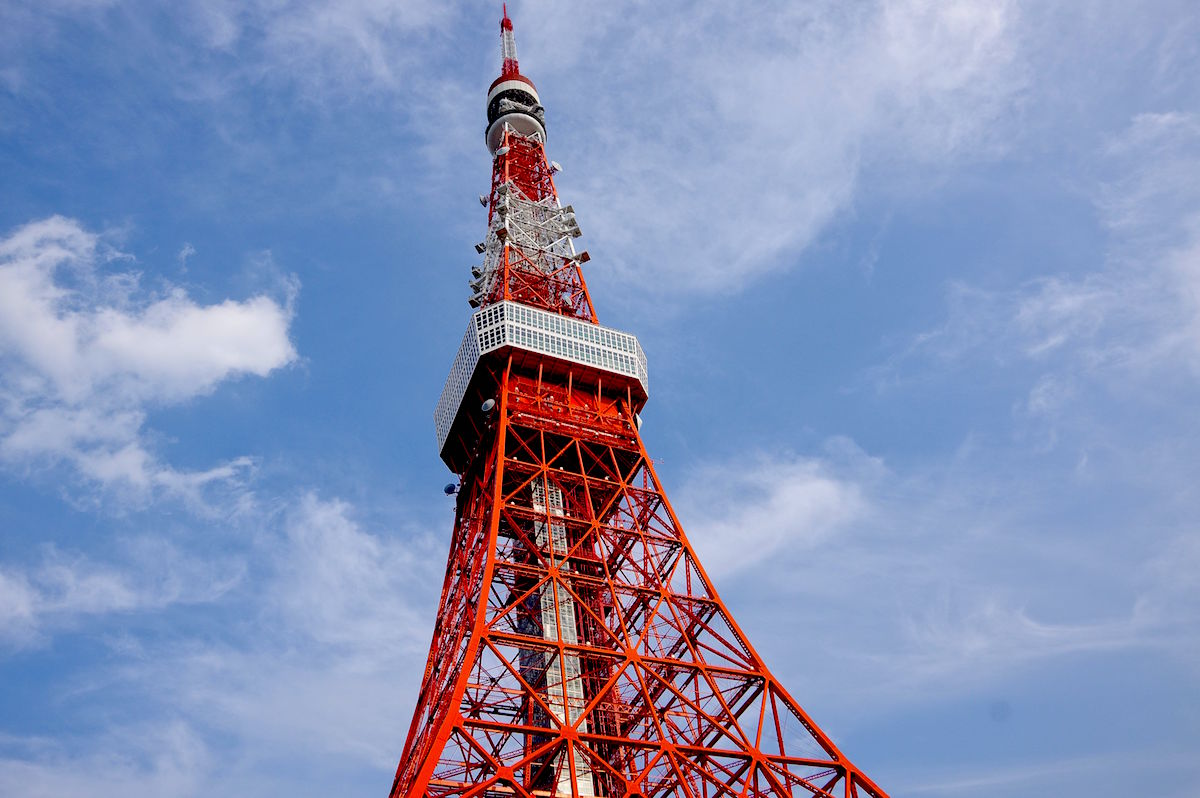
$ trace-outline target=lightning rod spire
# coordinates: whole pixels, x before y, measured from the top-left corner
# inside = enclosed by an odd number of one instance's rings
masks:
[[[501,73],[504,78],[519,74],[519,69],[512,20],[508,17],[506,3],[503,6],[503,16],[500,22],[502,51],[502,69]]]

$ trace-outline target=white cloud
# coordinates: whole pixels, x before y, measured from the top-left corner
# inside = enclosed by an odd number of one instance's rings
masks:
[[[1184,659],[1200,642],[1192,623],[1197,595],[1190,582],[1196,548],[1168,535],[1131,536],[1121,523],[1076,525],[1062,514],[1073,501],[1095,502],[1090,488],[1065,480],[994,463],[995,449],[964,453],[952,464],[910,464],[902,475],[843,440],[833,440],[819,456],[761,455],[751,461],[700,465],[675,496],[675,506],[701,560],[756,645],[789,665],[775,673],[805,701],[820,703],[836,694],[841,713],[885,713],[901,706],[984,692],[1006,681],[1070,657],[1098,659],[1115,652],[1152,651]],[[1180,496],[1181,506],[1143,515],[1146,526],[1159,526],[1195,503]],[[1129,491],[1119,476],[1105,475],[1107,489]]]
[[[449,22],[451,7],[433,0],[421,0],[399,4],[385,0],[320,0],[316,2],[257,2],[247,14],[251,24],[265,31],[268,56],[267,65],[289,80],[299,80],[325,90],[333,87],[360,91],[363,77],[377,85],[394,88],[405,82],[415,82],[419,79],[414,69],[420,62],[420,56],[406,45],[409,34]]]
[[[1200,117],[1193,114],[1166,113],[1136,116],[1122,134],[1111,139],[1103,154],[1103,170],[1109,175],[1095,186],[1094,201],[1111,236],[1107,260],[1082,275],[1050,274],[1031,279],[1012,289],[988,290],[960,283],[949,286],[947,321],[915,338],[909,349],[880,371],[884,382],[896,378],[901,368],[912,374],[924,356],[939,364],[983,356],[996,365],[1021,363],[1041,371],[1030,393],[1029,404],[1045,410],[1045,389],[1052,384],[1062,387],[1081,380],[1098,380],[1112,387],[1160,380],[1165,373],[1200,374]]]
[[[919,361],[925,357],[940,365],[982,355],[991,366],[1007,366],[1017,362],[1056,367],[1066,358],[1087,369],[1118,365],[1129,361],[1134,340],[1122,340],[1120,333],[1137,331],[1147,311],[1154,313],[1145,301],[1156,298],[1153,286],[1123,284],[1111,275],[1098,272],[1081,278],[1049,276],[1032,279],[1011,290],[988,290],[957,282],[947,288],[947,317],[942,324],[915,336],[908,349],[876,373],[882,383],[898,378],[901,370],[912,376],[919,373]]]
[[[551,113],[550,150],[558,148],[556,121],[569,108],[571,149],[559,158],[569,167],[561,181],[597,244],[637,285],[673,292],[712,292],[738,286],[758,275],[794,265],[799,255],[835,218],[853,206],[863,170],[875,166],[919,173],[927,183],[944,164],[991,154],[1005,145],[1006,115],[1024,82],[1018,47],[1019,20],[1016,3],[890,1],[862,4],[825,3],[746,9],[721,3],[649,9],[640,5],[637,15],[605,3],[579,9],[543,2],[527,3],[518,19],[518,33]],[[565,104],[563,96],[588,99]]]
[[[257,550],[258,566],[265,576],[244,599],[243,620],[228,638],[213,642],[198,640],[166,646],[121,670],[120,681],[198,727],[237,738],[247,774],[269,761],[289,758],[297,768],[345,767],[347,761],[383,772],[395,766],[409,722],[434,621],[435,603],[443,569],[444,549],[421,537],[405,541],[373,534],[356,523],[352,506],[306,494],[282,518],[282,533],[264,535]]]
[[[565,200],[575,203],[598,256],[595,274],[613,273],[658,293],[720,292],[798,263],[798,256],[835,220],[853,210],[866,169],[900,173],[923,187],[936,180],[947,164],[992,156],[1008,147],[1014,108],[1026,84],[1021,11],[1017,2],[882,0],[851,6],[829,0],[798,6],[767,5],[750,10],[717,2],[653,5],[614,2],[568,6],[537,0],[513,8],[522,60],[550,109],[550,153],[568,166],[561,180]],[[296,100],[317,114],[387,105],[395,109],[388,121],[412,133],[422,163],[394,162],[342,152],[328,180],[340,201],[359,202],[362,196],[430,199],[441,204],[486,180],[486,158],[479,136],[485,83],[499,65],[493,13],[446,3],[257,1],[184,4],[185,36],[198,47],[181,52],[152,40],[134,43],[171,76],[179,97],[213,105],[209,110],[243,175],[256,174],[290,142],[264,140],[242,90],[249,86],[296,92]],[[453,61],[453,69],[429,69]]]
[[[373,650],[380,656],[399,649],[409,653],[415,650],[412,636],[423,637],[432,631],[432,619],[415,612],[408,597],[410,588],[437,580],[443,564],[424,560],[426,552],[365,532],[352,518],[352,508],[342,501],[323,501],[311,494],[304,496],[288,519],[286,545],[278,562],[278,589],[271,592],[271,605],[294,629],[301,630],[319,644]]]
[[[0,737],[0,794],[62,795],[92,770],[97,795],[275,794],[282,783],[295,795],[351,774],[385,788],[402,747],[433,626],[445,550],[435,539],[418,534],[407,539],[373,534],[355,521],[353,506],[304,494],[273,518],[249,519],[253,547],[237,557],[196,550],[186,552],[152,540],[133,541],[123,562],[97,563],[84,557],[50,551],[41,563],[24,571],[0,570],[0,640],[27,647],[54,632],[87,628],[111,644],[110,657],[75,677],[58,699],[62,715],[104,713],[109,731],[94,739]],[[197,603],[215,623],[174,625],[171,635],[121,635],[126,625],[103,618]],[[125,696],[129,697],[138,728],[126,728]],[[232,745],[237,756],[218,762],[213,752]]]
[[[1073,447],[1080,475],[1091,473],[1096,450],[1110,454],[1108,479],[1123,469],[1127,480],[1157,473],[1158,489],[1165,489],[1193,466],[1187,425],[1165,440],[1147,434],[1153,427],[1191,418],[1200,377],[1200,117],[1190,113],[1138,114],[1121,134],[1110,137],[1102,151],[1092,197],[1108,237],[1105,259],[1079,274],[1044,274],[1008,288],[986,289],[956,281],[948,287],[945,322],[914,337],[907,348],[870,373],[881,391],[938,376],[954,380],[966,369],[978,370],[1008,395],[1017,425],[1010,432],[1042,453]]]
[[[1192,530],[1188,529],[1166,542],[1154,556],[1140,566],[1138,575],[1146,587],[1144,600],[1148,611],[1169,621],[1174,646],[1180,653],[1180,660],[1193,666],[1200,661],[1200,635],[1195,634],[1194,619],[1200,615],[1200,583],[1195,576],[1200,570],[1200,542]]]
[[[950,285],[945,322],[913,339],[908,349],[875,374],[882,386],[913,385],[936,374],[948,399],[972,379],[1013,403],[1012,419],[970,404],[967,438],[946,475],[931,466],[909,469],[907,479],[887,478],[863,495],[871,512],[812,559],[809,585],[828,601],[841,602],[879,645],[877,656],[862,646],[859,664],[846,652],[835,652],[835,659],[878,697],[973,689],[1069,656],[1101,661],[1106,652],[1141,650],[1187,662],[1196,652],[1193,536],[1185,520],[1197,512],[1194,488],[1195,436],[1190,433],[1200,361],[1200,125],[1192,114],[1169,113],[1137,117],[1102,152],[1094,199],[1109,237],[1106,258],[1080,274],[1044,274],[1009,288],[987,289],[961,283]],[[846,580],[872,586],[867,594],[837,592],[837,584]],[[870,597],[879,591],[890,597],[889,606]],[[823,581],[826,568],[836,561],[834,575]]]
[[[993,598],[977,598],[974,603],[956,607],[945,601],[930,605],[920,616],[907,618],[903,624],[906,647],[893,661],[892,685],[914,684],[923,687],[934,684],[949,688],[956,682],[996,679],[1028,663],[1071,654],[1109,651],[1155,645],[1160,627],[1160,619],[1152,617],[1144,603],[1135,604],[1128,617],[1073,624],[1057,624],[1036,620],[1026,609],[1000,603]]]
[[[37,565],[26,567],[8,565],[0,567],[0,642],[16,648],[35,646],[45,641],[50,634],[77,627],[87,619],[106,615],[160,610],[175,603],[209,602],[222,595],[242,578],[242,565],[234,559],[195,560],[165,542],[148,540],[134,540],[126,545],[126,559],[122,562],[97,562],[81,554],[48,550]]]
[[[1190,112],[1170,111],[1161,113],[1144,113],[1134,116],[1126,128],[1110,138],[1102,155],[1109,160],[1114,177],[1102,183],[1096,195],[1096,203],[1103,213],[1105,222],[1115,230],[1139,242],[1170,240],[1180,234],[1179,223],[1193,219],[1200,209],[1200,191],[1194,178],[1200,166],[1200,115]]]
[[[0,738],[0,794],[25,798],[58,798],[65,795],[84,794],[98,798],[128,798],[132,796],[186,796],[207,794],[200,789],[200,775],[213,766],[213,756],[207,745],[187,726],[177,721],[155,726],[104,730],[82,753],[71,750],[60,742],[37,739]]]
[[[195,255],[197,251],[193,245],[189,243],[185,243],[177,255],[176,258],[182,268],[186,268],[187,262],[191,257]]]
[[[976,798],[1007,798],[1016,792],[1057,795],[1068,794],[1118,798],[1141,789],[1144,772],[1155,772],[1163,783],[1163,794],[1178,798],[1187,798],[1195,793],[1195,788],[1173,791],[1169,785],[1187,784],[1195,778],[1194,756],[1185,751],[1165,750],[1144,753],[1125,750],[1119,756],[1107,752],[1101,755],[1011,761],[1000,767],[972,767],[967,763],[957,763],[936,773],[914,772],[901,782],[890,785],[895,792],[907,795],[949,795]]]
[[[771,457],[762,454],[749,460],[698,467],[675,498],[684,515],[685,530],[710,574],[719,578],[771,560],[785,550],[790,554],[811,549],[863,517],[867,509],[862,488],[856,481],[836,475],[825,461],[795,456]]]
[[[1153,354],[1164,361],[1185,358],[1193,369],[1200,369],[1200,114],[1179,112],[1137,115],[1126,130],[1110,142],[1108,154],[1118,176],[1102,184],[1096,200],[1108,225],[1120,238],[1114,261],[1125,277],[1125,283],[1137,286],[1139,280],[1160,280],[1162,296],[1145,311],[1156,315],[1158,337]]]
[[[54,217],[20,227],[0,242],[0,456],[13,466],[67,462],[85,479],[142,493],[158,488],[193,497],[205,484],[229,479],[250,465],[244,458],[203,471],[180,472],[159,461],[147,447],[141,430],[148,408],[177,403],[212,392],[221,382],[244,375],[264,376],[294,361],[297,355],[288,337],[292,308],[266,296],[201,306],[176,287],[158,295],[141,289],[137,273],[107,271],[106,266],[119,256],[74,220]]]

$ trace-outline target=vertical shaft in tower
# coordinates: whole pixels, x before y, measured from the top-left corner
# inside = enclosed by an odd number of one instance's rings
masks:
[[[545,654],[545,687],[547,702],[561,725],[578,724],[579,732],[588,732],[586,720],[581,720],[585,697],[579,655],[552,650]],[[571,568],[568,556],[567,526],[560,520],[564,515],[563,492],[558,486],[537,480],[531,485],[532,507],[535,514],[545,514],[547,519],[535,521],[535,540],[540,551],[552,564],[562,579],[567,579]],[[571,593],[556,580],[546,582],[540,593],[539,604],[544,640],[576,647],[581,641],[577,624],[575,603]],[[583,757],[575,758],[574,774],[579,796],[595,795],[590,768]],[[564,751],[555,764],[557,794],[571,795],[571,770]]]

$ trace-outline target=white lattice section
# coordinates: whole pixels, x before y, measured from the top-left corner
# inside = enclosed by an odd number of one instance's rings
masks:
[[[435,423],[438,439],[439,451],[449,433],[459,406],[480,357],[479,339],[472,321],[465,334],[444,386],[441,398],[435,410]],[[453,403],[446,402],[449,397],[453,397]]]
[[[538,202],[534,202],[523,197],[515,190],[507,190],[507,183],[498,188],[499,199],[496,205],[494,226],[497,230],[503,227],[508,231],[505,236],[509,243],[519,247],[527,256],[533,257],[533,252],[544,252],[560,259],[575,256],[572,239],[582,235],[572,206],[559,207],[557,197],[548,197]],[[548,273],[559,268],[562,264],[559,260],[542,265],[543,271]]]
[[[507,346],[548,355],[561,360],[637,379],[648,394],[648,366],[645,354],[634,335],[509,301],[504,301],[480,309],[473,314],[434,414],[439,450],[444,446],[468,385],[481,356],[496,349]]]
[[[564,724],[572,724],[582,714],[585,702],[579,656],[565,653],[559,662],[558,654],[546,653],[546,702],[558,721]],[[552,591],[548,585],[542,589],[539,598],[543,639],[557,641],[561,630],[561,642],[570,645],[579,644],[573,595],[565,588],[554,581]],[[535,522],[535,543],[564,573],[571,568],[566,555],[568,547],[565,524],[551,520],[548,535],[546,521]],[[590,763],[576,747],[574,766],[575,785],[579,796],[593,796],[595,792]],[[559,754],[555,767],[557,772],[557,795],[572,796],[571,771],[566,752]],[[563,494],[557,485],[549,485],[549,516],[558,518],[564,515]],[[533,510],[538,513],[547,513],[546,492],[539,480],[531,485]],[[587,720],[579,720],[578,732],[588,732]]]
[[[470,283],[473,293],[471,299],[472,306],[477,306],[491,291],[495,281],[502,270],[502,257],[506,245],[514,247],[543,273],[549,274],[562,268],[566,262],[578,256],[572,239],[580,236],[581,232],[572,206],[560,206],[557,197],[550,196],[536,202],[526,199],[510,182],[497,186],[497,197],[487,236],[484,241],[485,253],[483,265],[473,268]]]

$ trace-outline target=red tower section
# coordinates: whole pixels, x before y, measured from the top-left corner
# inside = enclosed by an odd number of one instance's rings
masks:
[[[886,796],[847,759],[770,673],[715,592],[662,489],[638,432],[648,384],[646,358],[634,335],[598,325],[572,240],[580,234],[572,209],[560,205],[544,150],[546,124],[535,86],[519,72],[511,21],[506,14],[501,22],[503,73],[489,89],[486,140],[494,158],[487,239],[477,246],[485,261],[471,272],[473,314],[434,417],[443,459],[460,478],[456,516],[437,621],[417,705],[391,793],[392,798],[527,798],[617,796],[632,798],[714,798],[718,796]]]

